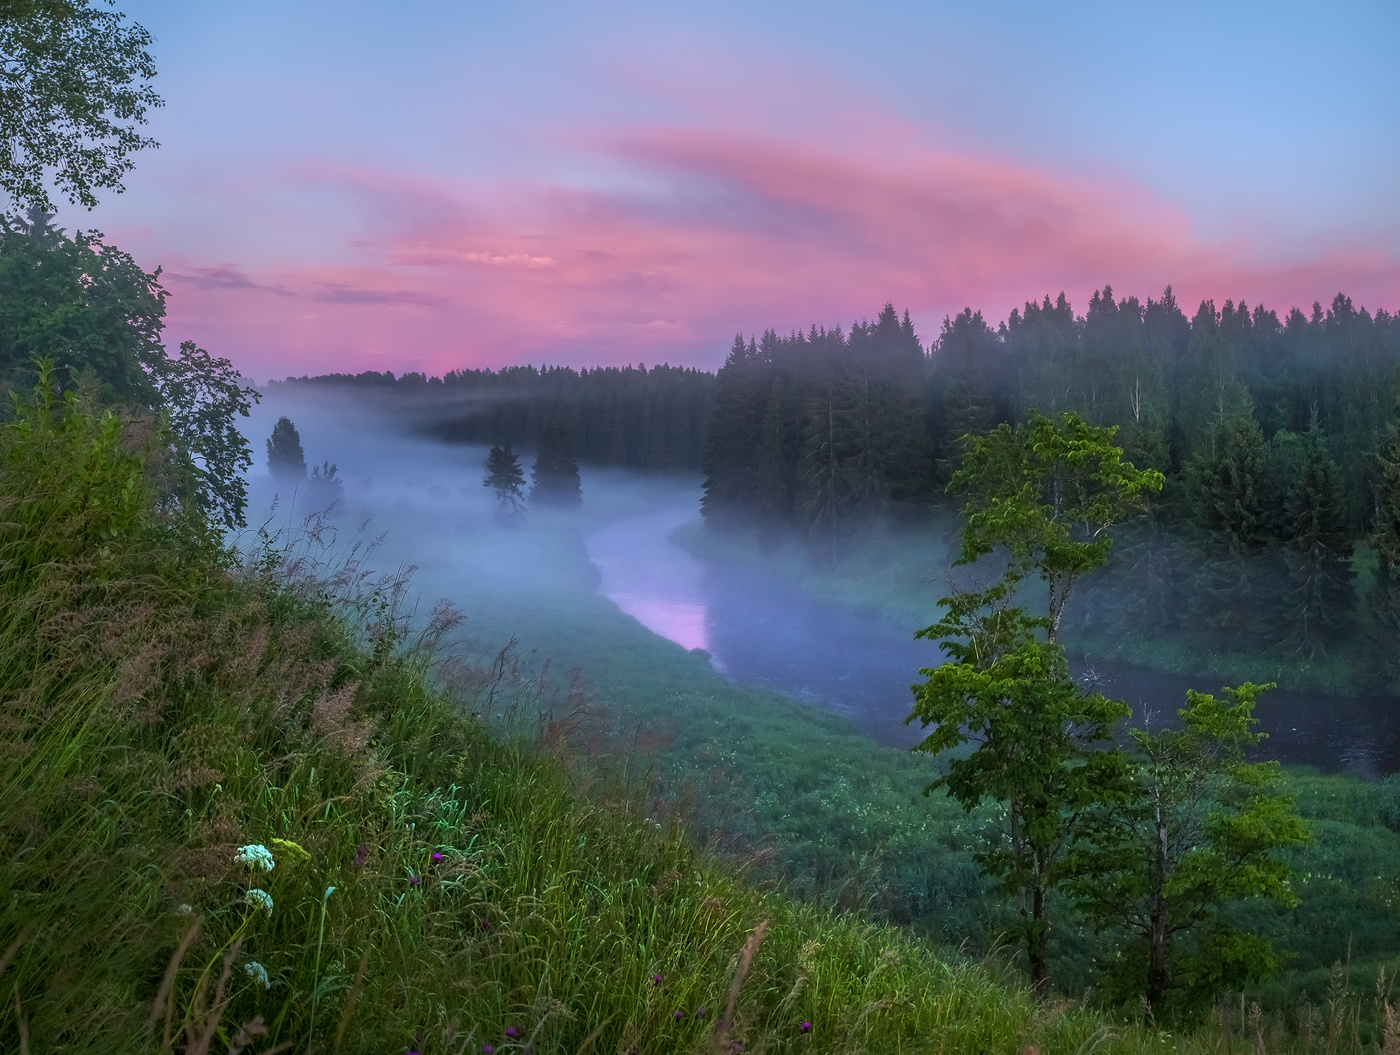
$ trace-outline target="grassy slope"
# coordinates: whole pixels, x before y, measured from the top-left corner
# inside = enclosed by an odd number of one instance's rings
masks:
[[[1014,974],[944,956],[911,936],[756,889],[624,796],[581,798],[555,755],[494,736],[462,711],[530,688],[490,670],[459,670],[457,700],[428,686],[420,653],[405,650],[375,592],[335,600],[313,581],[291,588],[275,574],[226,571],[213,542],[196,526],[162,522],[144,492],[142,464],[102,438],[100,425],[77,414],[35,439],[0,442],[0,706],[6,736],[0,759],[0,1049],[48,1051],[239,1050],[254,1036],[258,1050],[435,1051],[678,1051],[714,1049],[716,1020],[733,999],[734,1016],[724,1039],[751,1051],[1015,1051],[1032,1042],[1045,1052],[1162,1050],[1158,1037],[1072,1008],[1036,1008]],[[235,860],[238,846],[266,844],[278,862],[269,873]],[[768,932],[745,975],[739,950],[764,920]],[[378,627],[363,641],[346,632],[346,620]]]

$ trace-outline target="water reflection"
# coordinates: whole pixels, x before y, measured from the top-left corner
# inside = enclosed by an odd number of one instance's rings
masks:
[[[699,561],[670,539],[675,530],[698,515],[694,500],[674,502],[647,515],[610,524],[587,538],[589,554],[601,572],[601,591],[653,632],[687,647],[707,650],[715,667],[737,682],[764,685],[842,714],[873,739],[889,746],[910,747],[924,736],[920,729],[902,724],[912,705],[910,686],[920,668],[936,664],[941,656],[932,643],[913,640],[911,629],[815,602],[789,582],[750,567],[731,567]],[[1258,754],[1327,771],[1347,770],[1374,776],[1400,771],[1400,700],[1391,697],[1345,698],[1276,690],[1262,696],[1255,712],[1267,736]],[[1072,665],[1079,681],[1132,705],[1135,723],[1174,721],[1188,688],[1218,693],[1221,679],[1164,674],[1117,663],[1080,661]]]

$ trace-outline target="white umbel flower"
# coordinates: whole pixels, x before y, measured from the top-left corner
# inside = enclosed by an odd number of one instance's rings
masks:
[[[257,887],[246,891],[245,900],[254,907],[263,909],[270,916],[273,910],[274,904],[273,900],[267,892]]]
[[[265,967],[256,961],[251,961],[244,965],[244,972],[255,982],[259,982],[264,985],[265,989],[270,989],[270,980]]]
[[[261,844],[250,844],[238,848],[235,854],[235,862],[246,865],[252,868],[259,868],[265,872],[270,872],[276,865],[271,851],[265,846]]]

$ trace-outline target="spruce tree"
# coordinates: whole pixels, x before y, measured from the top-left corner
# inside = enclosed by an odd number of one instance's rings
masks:
[[[581,504],[580,472],[568,428],[556,418],[551,418],[544,426],[537,455],[531,472],[532,484],[529,503],[560,508],[574,508]]]
[[[522,518],[525,504],[524,485],[524,475],[517,455],[512,451],[510,443],[492,445],[485,464],[487,474],[483,482],[485,486],[493,491],[496,503],[496,515],[499,521],[508,526],[516,525]]]
[[[266,442],[268,466],[271,474],[280,481],[295,482],[306,477],[306,463],[298,431],[292,421],[284,415],[277,422],[270,437]]]
[[[1376,568],[1367,598],[1370,620],[1369,636],[1376,662],[1376,672],[1391,692],[1400,689],[1400,415],[1391,424],[1384,440],[1375,455],[1375,529],[1369,540],[1376,552]]]
[[[1285,592],[1283,612],[1288,624],[1290,646],[1311,658],[1347,637],[1352,626],[1355,600],[1350,562],[1353,546],[1346,533],[1346,517],[1339,474],[1314,410],[1308,431],[1296,441],[1300,452],[1286,488],[1281,529],[1285,545],[1285,559],[1292,584]]]

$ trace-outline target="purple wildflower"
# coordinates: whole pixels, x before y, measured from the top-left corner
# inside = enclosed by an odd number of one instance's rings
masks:
[[[481,1050],[484,1055],[493,1055],[495,1050],[493,1045],[485,1044]]]
[[[484,918],[480,918],[477,920],[478,930],[488,930],[490,926],[489,920]]]
[[[518,1036],[518,1032],[517,1028],[513,1026],[510,1026],[505,1028],[505,1035],[509,1038],[514,1039]]]
[[[706,1017],[708,1013],[708,1007],[702,1005],[697,1009],[696,1013],[697,1017]]]
[[[674,1012],[674,1016],[677,1021],[681,1021],[685,1016],[685,1012],[679,1009]]]
[[[353,862],[353,867],[358,870],[363,868],[367,861],[369,851],[367,845],[362,844],[357,847],[355,856]]]
[[[415,874],[409,874],[408,881],[409,885],[415,887],[420,884],[420,877]]]
[[[654,985],[658,986],[662,985],[664,981],[664,977],[660,974],[654,975],[652,980]]]
[[[809,1021],[803,1021],[800,1026],[801,1033],[811,1033],[812,1025]]]
[[[444,855],[439,852],[435,852],[431,855],[431,859],[434,863],[439,862],[443,859]]]

